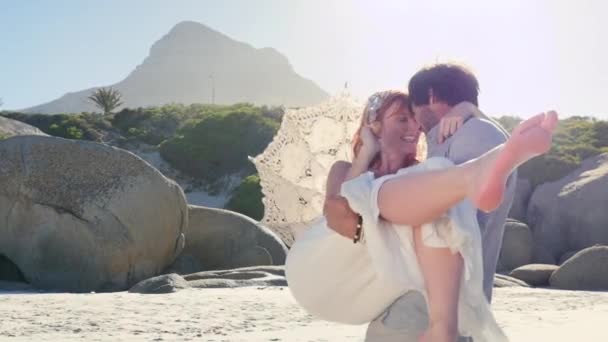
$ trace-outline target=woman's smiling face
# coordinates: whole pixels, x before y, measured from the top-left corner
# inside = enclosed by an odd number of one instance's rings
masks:
[[[415,119],[413,114],[409,109],[407,105],[400,103],[400,101],[394,101],[381,118],[381,130],[378,137],[382,151],[392,153],[402,153],[406,155],[416,154],[418,142],[421,133],[419,124]]]

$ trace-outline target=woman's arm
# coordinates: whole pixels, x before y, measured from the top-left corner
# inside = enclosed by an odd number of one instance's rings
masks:
[[[354,238],[358,221],[358,214],[353,211],[349,206],[347,201],[344,197],[340,196],[340,189],[343,182],[346,181],[347,175],[352,168],[350,163],[343,161],[339,161],[333,164],[328,176],[326,187],[326,195],[323,210],[324,215],[326,218],[328,227],[343,236],[350,239]],[[350,173],[354,175],[354,171]]]
[[[344,161],[336,161],[330,169],[326,183],[326,199],[334,197],[339,196],[342,183],[346,181],[347,175],[351,168],[351,163]]]
[[[380,148],[377,138],[368,126],[363,126],[360,132],[363,143],[357,155],[353,160],[352,164],[344,161],[339,161],[333,164],[330,170],[326,186],[326,196],[323,210],[329,228],[350,239],[354,238],[359,220],[359,215],[352,211],[344,197],[340,196],[340,191],[341,187],[344,182],[355,178],[369,170],[370,164],[379,152]]]

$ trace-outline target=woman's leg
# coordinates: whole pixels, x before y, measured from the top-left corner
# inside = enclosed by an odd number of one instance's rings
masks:
[[[390,221],[413,226],[415,250],[424,280],[428,299],[429,325],[419,342],[455,342],[458,335],[458,302],[464,261],[459,253],[452,253],[449,248],[436,248],[427,246],[422,242],[420,225],[425,222],[430,222],[441,216],[447,210],[465,198],[471,199],[479,208],[491,210],[498,206],[502,198],[506,179],[515,167],[536,155],[546,152],[550,148],[551,136],[558,118],[555,113],[537,116],[525,121],[516,128],[508,142],[475,160],[453,168],[397,178],[392,186],[383,186],[379,195],[380,214]]]
[[[385,220],[398,224],[417,226],[433,221],[459,202],[466,198],[470,199],[477,208],[486,211],[494,210],[501,202],[507,178],[515,168],[533,157],[549,151],[552,135],[557,123],[557,114],[553,112],[539,114],[522,122],[516,127],[508,141],[478,158],[457,166],[444,169],[396,177],[383,184],[378,195],[378,203],[380,214]]]
[[[458,303],[463,267],[463,259],[459,253],[452,253],[449,248],[440,248],[425,246],[422,240],[422,229],[418,226],[413,230],[414,236],[415,250],[425,283],[428,302],[429,325],[426,331],[421,337],[420,342],[454,342],[458,336]]]

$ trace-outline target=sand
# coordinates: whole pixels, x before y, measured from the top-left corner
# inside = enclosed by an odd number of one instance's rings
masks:
[[[288,289],[283,287],[251,288],[229,289],[190,289],[171,294],[153,295],[130,294],[125,292],[106,294],[62,294],[0,293],[0,341],[289,341],[363,341],[366,326],[350,326],[317,320],[304,312],[292,298]],[[495,288],[494,311],[499,322],[513,341],[608,341],[608,292],[565,291],[522,288]]]

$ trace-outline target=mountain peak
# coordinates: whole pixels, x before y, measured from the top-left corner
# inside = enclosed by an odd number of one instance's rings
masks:
[[[265,48],[257,49],[250,45],[233,39],[200,23],[189,21],[184,21],[177,24],[165,35],[153,44],[148,57],[123,80],[111,86],[121,92],[125,107],[142,107],[162,105],[168,103],[203,103],[230,104],[241,102],[268,105],[303,106],[316,104],[327,98],[328,94],[313,82],[300,76],[294,71],[286,57],[273,48]],[[86,99],[95,88],[67,94],[52,102],[27,109],[28,112],[51,113],[92,111],[96,109]]]
[[[175,25],[173,27],[170,31],[170,32],[180,30],[202,29],[207,30],[212,30],[209,27],[201,23],[193,21],[186,20],[178,23]]]
[[[231,39],[220,32],[213,29],[201,23],[192,21],[182,21],[171,28],[167,35],[173,37],[187,36],[194,37],[198,36],[199,37],[211,36],[215,35]]]

